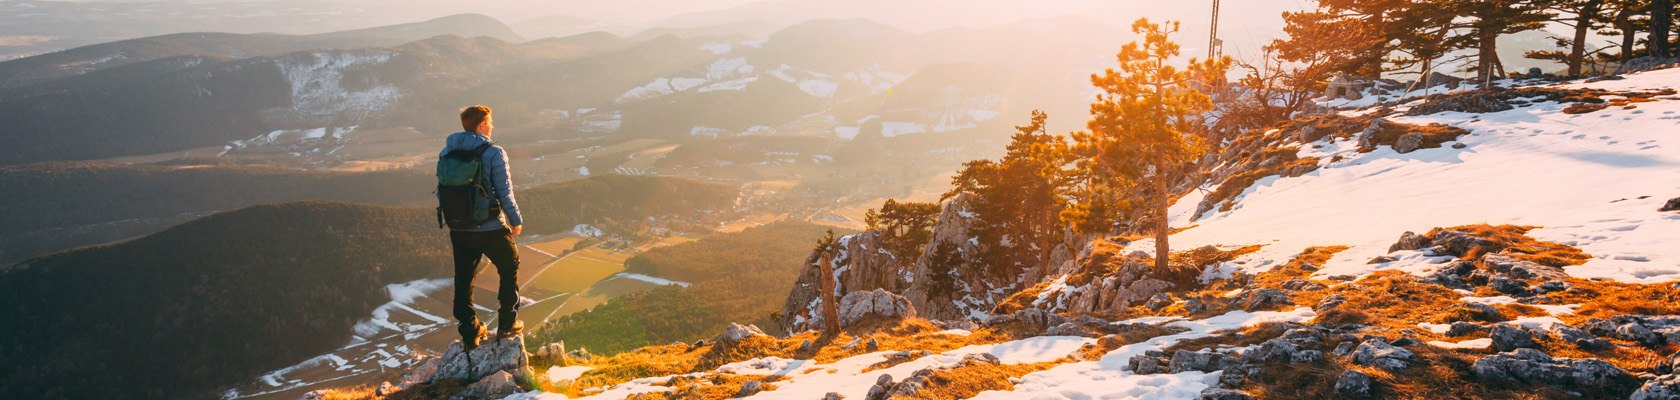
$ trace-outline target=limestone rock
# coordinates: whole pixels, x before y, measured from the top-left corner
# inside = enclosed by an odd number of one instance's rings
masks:
[[[733,343],[738,343],[744,340],[754,337],[769,337],[754,325],[748,325],[744,326],[736,323],[731,323],[722,333],[717,336],[716,340],[720,342],[727,341]]]
[[[1598,387],[1628,382],[1634,379],[1630,374],[1605,361],[1593,359],[1554,358],[1536,349],[1522,348],[1514,351],[1501,353],[1479,359],[1473,364],[1472,369],[1477,376],[1485,379],[1512,382],[1523,384],[1538,384],[1566,388]]]
[[[908,298],[880,289],[875,289],[871,291],[857,291],[846,294],[840,301],[839,310],[840,321],[842,326],[851,326],[861,321],[876,318],[882,318],[892,320],[897,320],[916,317],[917,313]]]
[[[516,371],[529,367],[528,356],[525,350],[522,336],[516,336],[508,339],[493,338],[484,342],[469,352],[463,351],[461,342],[452,343],[444,352],[440,358],[440,363],[435,374],[425,380],[428,382],[435,382],[445,379],[458,379],[476,383],[484,378],[503,371]]]
[[[1379,338],[1374,338],[1363,341],[1353,353],[1352,361],[1354,364],[1380,367],[1392,371],[1399,371],[1408,368],[1413,364],[1419,362],[1416,354],[1409,350],[1400,347],[1396,347]]]
[[[1343,398],[1357,399],[1374,397],[1374,393],[1375,381],[1368,375],[1356,370],[1347,370],[1340,375],[1334,385],[1333,390],[1336,395]]]
[[[1645,382],[1642,386],[1629,397],[1629,400],[1661,400],[1680,399],[1680,375],[1663,375]]]
[[[450,397],[451,400],[468,400],[498,398],[513,394],[519,390],[512,375],[506,371],[498,371],[468,386]]]
[[[1520,348],[1534,348],[1539,346],[1530,333],[1524,330],[1506,325],[1495,325],[1489,334],[1492,339],[1492,346],[1495,351],[1503,352],[1510,351]]]
[[[742,386],[734,395],[736,398],[749,396],[758,393],[762,388],[762,382],[758,381],[748,381],[742,385]]]
[[[1212,387],[1199,392],[1198,400],[1254,400],[1254,397],[1244,392],[1216,387]]]

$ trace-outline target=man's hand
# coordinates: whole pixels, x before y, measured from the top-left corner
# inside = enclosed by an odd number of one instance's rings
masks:
[[[521,235],[522,231],[522,225],[517,225],[510,227],[510,232],[512,236],[517,236]]]

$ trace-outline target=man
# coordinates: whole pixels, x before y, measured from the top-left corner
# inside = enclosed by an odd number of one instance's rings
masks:
[[[472,282],[476,274],[481,256],[488,257],[495,266],[499,276],[498,298],[499,302],[497,337],[508,338],[518,335],[523,325],[517,320],[518,299],[517,274],[519,259],[514,238],[522,232],[522,219],[513,195],[506,154],[500,146],[492,145],[484,149],[480,159],[485,192],[491,197],[493,217],[476,227],[468,229],[451,228],[450,237],[454,255],[455,293],[452,313],[460,323],[459,329],[463,344],[468,349],[472,349],[485,340],[487,334],[484,324],[478,321],[472,302]],[[490,107],[475,105],[461,110],[460,117],[464,131],[449,135],[440,157],[454,150],[473,150],[490,142],[493,126]]]

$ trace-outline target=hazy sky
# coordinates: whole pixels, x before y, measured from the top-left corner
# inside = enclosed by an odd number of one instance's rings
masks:
[[[614,0],[515,0],[467,3],[456,0],[338,0],[360,8],[399,11],[412,14],[414,18],[472,12],[488,14],[512,24],[545,15],[561,15],[606,21],[638,28],[670,24],[691,25],[732,22],[727,20],[761,19],[784,24],[819,18],[869,18],[913,31],[920,32],[955,26],[980,26],[1001,24],[1026,19],[1073,14],[1095,19],[1123,27],[1139,17],[1182,21],[1186,51],[1202,51],[1212,0],[844,0]],[[1281,12],[1303,9],[1314,3],[1309,0],[1226,0],[1222,2],[1221,31],[1230,54],[1252,53],[1259,44],[1281,35]]]

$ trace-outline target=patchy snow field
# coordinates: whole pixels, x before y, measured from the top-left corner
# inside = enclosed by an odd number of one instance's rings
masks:
[[[1268,269],[1315,245],[1347,245],[1351,248],[1336,255],[1317,276],[1362,275],[1383,269],[1399,269],[1415,273],[1429,272],[1438,260],[1416,254],[1396,254],[1399,261],[1367,265],[1369,259],[1390,253],[1386,250],[1404,231],[1424,232],[1432,228],[1485,223],[1541,226],[1528,234],[1538,239],[1577,246],[1594,257],[1586,263],[1565,269],[1573,276],[1641,283],[1680,280],[1680,247],[1672,243],[1680,234],[1680,214],[1656,212],[1665,200],[1680,195],[1680,102],[1672,95],[1628,109],[1617,107],[1574,116],[1560,112],[1567,105],[1548,101],[1497,113],[1476,114],[1448,112],[1422,116],[1396,117],[1391,121],[1413,124],[1443,123],[1472,131],[1460,140],[1465,148],[1444,147],[1399,154],[1385,145],[1370,153],[1357,153],[1355,140],[1323,141],[1302,146],[1303,154],[1321,156],[1322,169],[1296,178],[1263,178],[1245,190],[1230,212],[1212,211],[1194,221],[1191,215],[1202,196],[1199,192],[1180,200],[1173,208],[1174,226],[1196,226],[1171,237],[1175,251],[1210,245],[1266,244],[1261,251],[1232,262],[1230,266],[1252,272]],[[1673,88],[1680,82],[1680,68],[1627,75],[1624,80],[1564,86],[1622,90]],[[1153,251],[1153,240],[1131,242],[1127,250]],[[1329,163],[1333,154],[1343,158]]]

